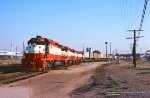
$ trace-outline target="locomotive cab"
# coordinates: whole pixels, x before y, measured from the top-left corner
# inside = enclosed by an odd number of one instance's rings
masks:
[[[24,53],[24,58],[22,58],[22,64],[25,70],[29,70],[33,71],[44,70],[46,67],[44,61],[44,56],[46,52],[45,53],[47,45],[46,44],[45,39],[40,37],[40,36],[35,37],[37,38],[31,38],[28,42],[28,46],[26,48],[25,55]]]
[[[45,45],[41,45],[33,44],[29,44],[26,48],[26,53],[45,53]]]

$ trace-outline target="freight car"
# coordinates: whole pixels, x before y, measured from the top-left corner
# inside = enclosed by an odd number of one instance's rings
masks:
[[[48,69],[53,67],[57,67],[69,65],[80,63],[83,59],[83,53],[75,50],[66,46],[64,46],[57,42],[53,40],[45,38],[40,36],[36,36],[36,38],[31,38],[28,42],[28,47],[27,45],[26,51],[23,55],[22,61],[22,65],[25,70],[32,71],[39,71]]]

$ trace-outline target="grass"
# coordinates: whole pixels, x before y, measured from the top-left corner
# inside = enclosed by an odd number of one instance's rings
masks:
[[[137,74],[150,74],[150,72],[140,72]]]
[[[141,59],[139,59],[135,62],[137,62],[137,64],[142,64],[147,63]]]
[[[110,80],[106,86],[107,92],[104,93],[105,97],[108,98],[114,98],[122,95],[119,93],[119,90],[121,86],[121,82],[117,80]]]
[[[106,87],[109,88],[114,88],[112,89],[116,88],[115,89],[120,87],[121,83],[120,81],[114,80],[110,80]]]
[[[105,83],[107,70],[106,67],[108,66],[103,65],[101,66],[96,68],[95,72],[91,77],[92,85],[97,85],[104,84]]]
[[[107,65],[103,65],[98,67],[97,67],[94,72],[90,79],[89,83],[87,84],[82,85],[78,88],[73,91],[74,94],[80,93],[84,93],[88,91],[94,86],[100,85],[103,84],[106,79],[106,75],[107,69],[106,70]]]
[[[146,83],[148,85],[150,85],[150,80],[147,80]]]
[[[21,64],[21,61],[19,60],[0,60],[0,64],[1,66],[9,64],[13,64],[11,65],[16,64]]]
[[[108,68],[107,70],[108,65],[103,65],[98,67],[97,67],[94,72],[90,79],[89,83],[87,84],[82,85],[78,88],[73,91],[72,94],[76,94],[75,95],[77,94],[82,95],[82,94],[94,89],[96,86],[96,88],[99,87],[105,89],[103,90],[107,90],[103,92],[105,93],[100,93],[104,95],[101,95],[106,97],[104,98],[114,98],[122,95],[119,92],[120,89],[123,82],[120,82],[122,81],[112,79],[112,77],[109,77],[108,70]]]
[[[90,90],[92,86],[91,84],[85,84],[76,89],[75,90],[74,92],[79,93],[84,93]]]
[[[136,70],[140,70],[145,72],[140,72],[137,74],[150,74],[149,69],[150,71],[150,68],[139,68]]]
[[[121,67],[121,68],[130,69],[136,68],[132,65],[130,64],[126,64],[122,66]]]
[[[150,68],[139,68],[136,70],[150,70]]]

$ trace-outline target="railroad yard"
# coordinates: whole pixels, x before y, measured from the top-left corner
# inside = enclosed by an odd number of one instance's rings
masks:
[[[149,39],[150,35],[150,17],[150,5],[148,0],[0,0],[0,34],[1,32],[0,45],[0,98],[150,98],[150,43]]]
[[[9,70],[7,74],[5,68],[5,72],[4,74],[1,70],[1,77],[0,95],[4,95],[0,98],[103,98],[107,97],[128,98],[149,98],[150,96],[150,63],[138,63],[137,68],[134,68],[132,63],[128,61],[121,61],[121,63],[120,64],[116,64],[111,62],[97,62],[83,63],[79,65],[74,65],[63,69],[51,70],[48,71],[44,73],[37,73],[34,75],[29,76],[31,75],[29,74],[34,74],[32,73],[28,74],[17,70],[20,68],[16,68],[15,72],[11,73]],[[17,81],[11,81],[10,77],[14,79],[20,76],[25,78],[19,79],[15,80]],[[98,76],[95,80],[92,76],[96,76],[95,72],[99,75]],[[100,69],[104,67],[107,70],[102,70]],[[24,77],[25,74],[28,76]],[[97,69],[101,71],[96,71]],[[6,78],[7,76],[8,80]],[[7,66],[9,65],[4,65]],[[93,82],[96,81],[98,82]]]
[[[51,70],[48,72],[44,74],[40,75],[30,78],[20,81],[1,86],[1,91],[2,89],[3,88],[9,88],[10,90],[16,87],[26,87],[30,89],[32,91],[30,92],[29,92],[26,97],[23,98],[29,97],[28,96],[28,95],[32,95],[28,98],[63,98],[71,97],[68,94],[75,88],[80,86],[82,84],[88,80],[91,75],[93,71],[97,66],[101,66],[101,64],[107,63],[105,62],[96,62],[94,63],[84,63],[80,65],[76,66],[75,65],[70,67],[66,69],[58,70]],[[17,96],[24,96],[22,92],[21,95],[16,95],[20,93],[15,92],[13,92],[17,94],[13,96],[6,94],[10,92],[9,91],[3,96],[3,98],[7,98],[8,96],[12,98],[17,98]],[[24,94],[26,94],[25,92]]]

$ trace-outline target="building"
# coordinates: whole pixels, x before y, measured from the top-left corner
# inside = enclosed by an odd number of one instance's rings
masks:
[[[0,60],[21,60],[21,59],[23,55],[23,53],[22,52],[18,52],[4,51],[0,51]]]

